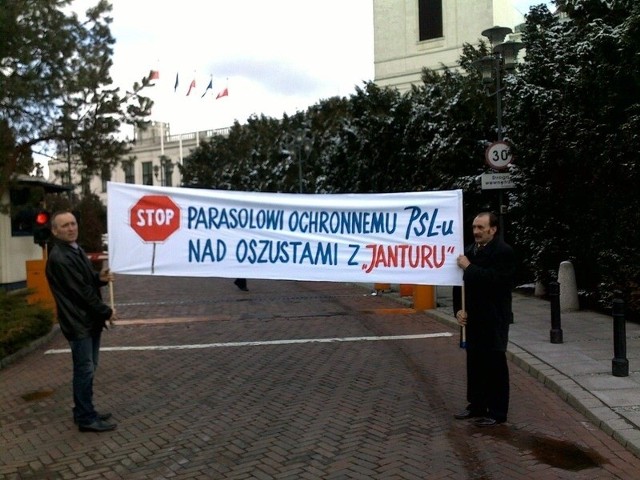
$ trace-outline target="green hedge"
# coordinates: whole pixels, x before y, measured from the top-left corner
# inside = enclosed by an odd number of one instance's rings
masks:
[[[26,296],[29,292],[9,293],[0,290],[0,360],[15,353],[35,340],[47,334],[52,330],[53,322],[53,311],[36,304],[28,304]]]

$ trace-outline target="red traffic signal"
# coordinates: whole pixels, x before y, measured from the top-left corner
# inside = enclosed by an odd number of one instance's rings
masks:
[[[35,226],[38,227],[48,226],[49,220],[50,220],[50,216],[49,212],[43,211],[38,211],[35,216]]]
[[[42,248],[47,243],[51,236],[50,223],[50,212],[43,210],[37,210],[33,218],[33,235],[34,243],[39,244]]]

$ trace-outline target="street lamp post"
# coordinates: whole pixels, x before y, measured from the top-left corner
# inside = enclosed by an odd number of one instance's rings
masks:
[[[492,49],[492,54],[481,58],[474,63],[481,73],[483,82],[486,86],[495,83],[496,89],[494,93],[496,97],[496,113],[497,141],[502,142],[504,137],[502,123],[502,75],[505,73],[512,73],[515,68],[518,51],[524,46],[521,42],[511,41],[504,42],[505,37],[512,32],[511,28],[495,26],[485,30],[481,34],[489,39]],[[503,191],[499,188],[499,236],[504,239],[504,222],[503,217],[506,212],[506,208],[503,204]]]
[[[312,144],[312,140],[308,138],[306,129],[301,129],[296,132],[294,142],[297,148],[298,169],[299,185],[299,193],[303,193],[303,177],[302,173],[303,169],[302,165],[303,161],[303,151],[304,153],[304,159],[307,161],[311,152]]]

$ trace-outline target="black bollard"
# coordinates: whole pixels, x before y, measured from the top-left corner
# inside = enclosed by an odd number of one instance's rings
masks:
[[[628,376],[629,365],[626,356],[626,326],[624,312],[624,300],[617,298],[613,300],[612,308],[613,324],[614,346],[614,357],[612,360],[612,375],[620,377],[624,377]]]
[[[563,343],[563,332],[561,328],[560,299],[560,286],[558,282],[554,281],[549,283],[548,292],[550,298],[551,314],[551,319],[550,342],[553,344],[559,344]]]

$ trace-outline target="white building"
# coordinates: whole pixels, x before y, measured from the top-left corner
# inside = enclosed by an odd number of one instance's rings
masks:
[[[477,44],[482,37],[481,32],[494,26],[508,27],[512,29],[523,21],[523,16],[514,8],[512,0],[374,0],[374,82],[381,86],[393,86],[402,91],[408,90],[412,84],[421,83],[421,72],[424,67],[440,71],[443,66],[450,67],[457,67],[457,61],[461,56],[463,43]]]
[[[170,135],[170,124],[161,122],[153,122],[146,130],[136,129],[134,133],[134,139],[129,157],[134,157],[133,161],[125,160],[117,167],[91,179],[88,186],[91,192],[97,194],[106,205],[106,187],[108,181],[146,185],[169,186],[180,186],[182,180],[178,166],[183,164],[184,160],[202,141],[207,140],[216,135],[228,135],[229,128],[225,128],[193,132],[175,135]],[[68,176],[68,165],[65,159],[49,160],[49,180],[58,184],[65,183]],[[72,169],[71,175],[75,184],[79,184],[79,175]]]

